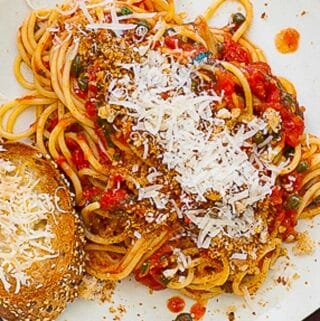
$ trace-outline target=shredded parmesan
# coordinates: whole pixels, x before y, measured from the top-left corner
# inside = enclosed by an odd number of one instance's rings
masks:
[[[19,170],[9,161],[0,158],[0,238],[5,241],[0,243],[0,281],[8,292],[13,285],[11,280],[15,280],[15,293],[19,292],[22,285],[28,285],[29,277],[27,270],[33,263],[56,257],[57,255],[53,249],[51,241],[54,237],[50,225],[47,223],[48,215],[54,215],[56,208],[54,202],[49,194],[36,192],[35,188],[39,182],[25,169],[21,176]]]
[[[177,266],[171,269],[167,269],[163,271],[163,275],[167,278],[172,278],[176,273],[180,272],[184,272],[188,268],[191,263],[192,260],[190,256],[184,254],[180,248],[175,248],[173,251],[173,256],[174,254],[177,258],[176,263],[177,261]]]
[[[162,173],[156,170],[156,168],[152,167],[149,169],[149,173],[146,177],[148,181],[148,182],[152,183],[157,177],[162,176]]]
[[[230,259],[241,260],[246,260],[248,256],[247,253],[233,253],[230,258]]]
[[[93,18],[90,14],[88,10],[88,8],[86,4],[85,5],[85,0],[78,0],[78,3],[79,7],[82,11],[85,17],[88,21],[90,23],[94,23],[94,19]]]
[[[114,30],[119,31],[130,30],[136,28],[136,25],[134,24],[129,24],[111,23],[96,23],[92,22],[86,26],[87,29],[92,30],[104,29],[109,30]]]
[[[153,18],[158,14],[155,12],[148,12],[144,13],[134,13],[126,15],[120,16],[118,18],[119,21],[123,20],[132,19],[149,19]]]
[[[133,233],[136,238],[139,239],[141,238],[141,233],[138,231],[134,231],[134,233]]]
[[[170,202],[179,216],[185,215],[200,229],[196,246],[206,248],[210,246],[211,239],[221,233],[234,237],[249,236],[262,230],[263,222],[255,217],[255,206],[271,194],[279,169],[262,159],[259,146],[253,145],[252,138],[257,132],[266,130],[267,124],[263,119],[254,117],[249,121],[244,121],[234,128],[228,128],[223,118],[228,118],[232,115],[225,109],[214,115],[212,106],[223,99],[214,92],[195,94],[191,88],[191,76],[194,70],[192,65],[185,66],[158,52],[150,50],[141,64],[129,64],[121,66],[132,71],[134,76],[131,84],[135,89],[130,93],[119,89],[123,80],[114,79],[109,89],[109,103],[124,107],[136,121],[132,128],[139,137],[141,133],[148,133],[155,138],[162,151],[160,158],[167,168],[176,172],[176,180],[180,185],[184,193],[182,200],[183,206],[178,209]],[[139,190],[139,199],[150,198],[160,209],[158,201],[162,185],[153,185]],[[220,198],[215,207],[206,210],[195,208],[192,204],[198,202],[206,202],[208,194],[213,192],[218,193]],[[144,141],[143,159],[148,156],[148,142]],[[252,148],[253,157],[249,156],[242,148]],[[264,144],[271,142],[269,136]]]
[[[67,59],[71,61],[74,59],[77,54],[79,45],[79,38],[74,38],[72,48],[71,46],[70,50],[67,55]]]

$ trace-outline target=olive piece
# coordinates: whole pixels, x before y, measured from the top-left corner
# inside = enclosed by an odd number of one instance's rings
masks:
[[[254,143],[259,144],[261,144],[265,139],[265,137],[262,131],[260,131],[256,133],[253,138]]]
[[[176,317],[175,321],[193,321],[192,317],[190,313],[181,313]]]
[[[122,7],[120,11],[120,14],[123,15],[127,15],[132,14],[132,12],[129,8],[125,7]]]
[[[288,209],[293,210],[298,208],[300,204],[301,200],[301,198],[297,195],[292,195],[288,198],[287,205]]]
[[[232,22],[237,25],[239,26],[240,25],[246,20],[245,16],[242,13],[238,12],[232,15]]]
[[[150,26],[148,22],[144,20],[142,20],[137,23],[137,27],[141,27],[140,26],[144,27],[149,30],[150,30]]]
[[[78,80],[78,85],[81,91],[85,91],[83,92],[87,91],[88,87],[88,78],[86,76],[80,75],[79,79]]]
[[[77,56],[73,59],[71,67],[71,75],[75,77],[78,77],[81,73],[83,71],[83,67],[81,59],[79,55],[75,55]]]
[[[297,171],[298,173],[302,173],[308,170],[309,166],[307,161],[302,161],[298,164],[297,168]]]

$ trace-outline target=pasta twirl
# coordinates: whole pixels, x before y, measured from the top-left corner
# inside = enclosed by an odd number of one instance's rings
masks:
[[[237,294],[254,293],[264,281],[271,266],[282,253],[281,242],[297,238],[295,227],[299,218],[312,217],[318,213],[320,192],[319,174],[320,146],[318,138],[304,133],[304,120],[293,85],[287,80],[273,74],[262,51],[245,36],[252,22],[252,4],[246,0],[238,1],[245,8],[245,15],[234,12],[225,28],[215,28],[208,25],[208,20],[224,1],[217,1],[200,17],[191,23],[183,23],[183,15],[176,13],[173,1],[158,0],[138,1],[70,1],[49,10],[33,11],[20,28],[17,38],[19,53],[14,68],[17,79],[29,92],[23,97],[3,105],[0,111],[2,137],[11,140],[32,137],[43,153],[49,154],[71,181],[86,228],[87,272],[103,280],[120,280],[133,273],[138,281],[156,290],[172,287],[202,302],[225,291]],[[14,124],[22,111],[35,105],[38,109],[36,122],[23,133],[14,133]],[[34,74],[33,84],[25,80],[20,70],[21,64],[26,64]]]

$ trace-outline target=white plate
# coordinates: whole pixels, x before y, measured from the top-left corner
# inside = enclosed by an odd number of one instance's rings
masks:
[[[250,31],[250,37],[265,50],[274,73],[288,78],[294,82],[296,86],[300,103],[307,107],[306,117],[307,131],[320,135],[320,89],[320,43],[319,39],[320,21],[318,17],[320,10],[320,2],[316,0],[297,0],[293,1],[283,0],[272,1],[268,0],[254,0],[255,19]],[[300,222],[298,229],[304,231],[307,227],[316,242],[316,250],[313,256],[301,257],[292,257],[290,266],[286,268],[286,263],[281,259],[271,272],[267,281],[262,290],[249,302],[231,295],[225,295],[212,299],[208,306],[208,311],[204,320],[215,320],[219,321],[228,320],[226,312],[231,305],[235,310],[236,321],[243,320],[299,321],[320,306],[320,275],[319,271],[320,253],[319,247],[320,241],[320,220],[318,218],[312,222]],[[111,304],[101,304],[79,300],[70,306],[58,321],[112,321],[119,313],[110,313],[109,308],[124,305],[126,310],[121,320],[126,321],[144,321],[149,320],[170,321],[175,319],[175,314],[170,313],[166,307],[166,301],[174,292],[167,291],[157,292],[152,294],[143,286],[132,281],[125,280],[118,285]],[[13,60],[16,54],[15,41],[17,27],[29,11],[24,0],[0,0],[0,92],[11,99],[23,92],[14,79],[12,70]],[[294,27],[298,29],[301,35],[300,48],[295,54],[283,55],[277,52],[274,46],[274,37],[277,32],[284,27]],[[179,7],[189,12],[192,17],[202,12],[210,4],[210,0],[177,0]],[[289,278],[291,287],[276,284],[275,280],[280,274]],[[221,10],[229,13],[239,9],[239,5],[231,1]],[[221,13],[214,22],[221,24],[227,17]],[[50,0],[34,0],[35,5],[40,4],[50,3]],[[20,126],[28,126],[29,122],[25,118]],[[299,280],[293,280],[294,273],[300,274]],[[265,11],[267,18],[262,20],[261,16]],[[187,312],[192,302],[187,300]],[[301,15],[304,10],[306,14]]]

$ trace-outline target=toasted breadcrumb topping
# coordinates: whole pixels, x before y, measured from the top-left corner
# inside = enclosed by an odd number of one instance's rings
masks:
[[[299,235],[295,244],[292,249],[294,255],[298,256],[305,255],[309,255],[313,253],[314,251],[315,244],[311,237],[307,231],[304,232],[299,234]]]

